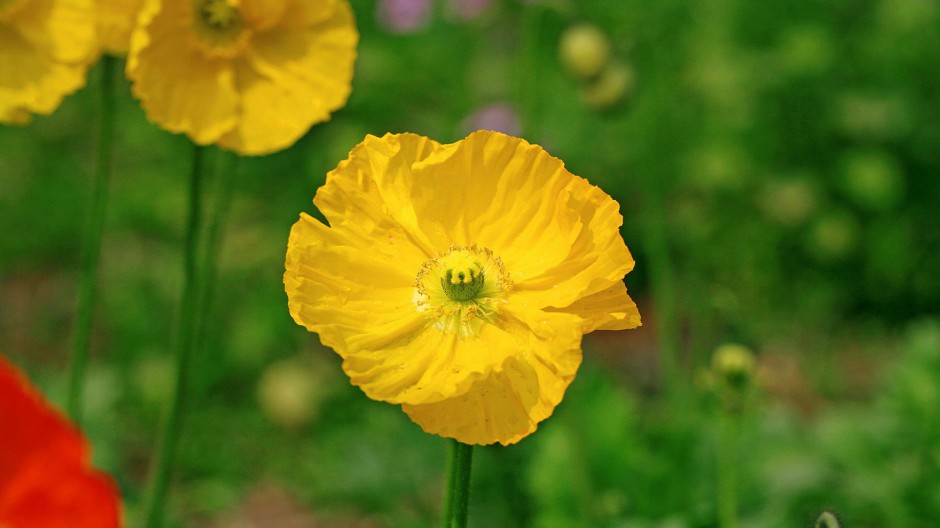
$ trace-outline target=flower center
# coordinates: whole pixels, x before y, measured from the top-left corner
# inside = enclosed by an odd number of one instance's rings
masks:
[[[485,275],[480,264],[469,251],[463,250],[453,251],[442,259],[440,268],[446,270],[441,278],[441,286],[448,298],[454,301],[468,301],[473,299],[480,293],[485,283]]]
[[[225,30],[230,28],[241,21],[238,9],[225,0],[203,0],[199,8],[199,14],[207,25],[218,30]]]
[[[230,58],[238,55],[247,43],[249,32],[245,25],[239,9],[237,0],[193,0],[193,27],[197,37],[197,43],[208,55],[217,57]]]
[[[475,336],[484,323],[490,322],[498,311],[505,295],[511,288],[511,281],[500,259],[494,256],[491,250],[472,245],[468,246],[453,246],[439,257],[427,260],[416,277],[414,299],[416,310],[424,313],[432,320],[435,327],[444,332],[456,332],[459,337]]]

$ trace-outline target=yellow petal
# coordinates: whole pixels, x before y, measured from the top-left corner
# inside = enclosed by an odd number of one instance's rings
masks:
[[[315,124],[329,119],[331,112],[343,106],[349,96],[358,39],[350,7],[344,2],[336,2],[328,17],[313,25],[295,29],[281,26],[255,35],[244,57],[236,62],[236,74],[239,91],[239,113],[236,126],[219,140],[220,145],[241,154],[258,155],[273,152],[290,146]],[[265,28],[279,18],[277,5],[283,13],[288,3],[256,0],[245,4],[246,16],[254,20],[254,29]]]
[[[621,330],[635,328],[641,326],[641,318],[636,305],[627,293],[626,287],[622,281],[617,281],[614,285],[605,290],[581,298],[570,305],[562,308],[547,307],[545,311],[569,313],[583,318],[582,332],[587,333],[597,330]]]
[[[564,164],[537,146],[520,139],[493,132],[479,131],[456,143],[443,146],[425,159],[415,164],[411,198],[421,229],[441,251],[453,244],[464,245],[477,243],[490,249],[505,262],[514,281],[523,280],[563,260],[568,254],[577,234],[577,214],[565,206],[566,188],[574,177],[564,169]]]
[[[413,300],[415,272],[423,259],[418,249],[411,246],[406,238],[383,238],[363,239],[364,233],[351,233],[328,227],[305,214],[292,228],[289,241],[284,280],[289,302],[290,313],[297,322],[320,334],[321,341],[345,357],[362,350],[375,350],[416,332],[427,323],[425,316],[415,311]]]
[[[551,372],[569,372],[564,382],[541,380],[541,385],[556,392],[558,400],[577,367],[581,355],[571,356],[580,343],[581,319],[567,314],[552,314],[510,310],[482,328],[476,336],[458,339],[454,332],[445,332],[415,308],[413,300],[415,262],[407,257],[421,254],[408,240],[377,241],[356,248],[356,234],[350,235],[304,215],[292,230],[286,260],[285,287],[288,294],[290,312],[296,321],[319,334],[322,342],[344,358],[343,367],[354,385],[360,386],[369,397],[391,403],[424,404],[443,400],[467,392],[473,384],[501,368],[509,358],[530,356],[536,361],[551,365]]]
[[[263,31],[271,28],[281,22],[289,3],[284,0],[242,0],[240,4],[240,9],[248,25],[255,31]]]
[[[87,66],[83,64],[66,64],[54,61],[46,53],[37,49],[20,35],[8,27],[0,24],[0,122],[15,124],[23,124],[29,121],[29,113],[50,114],[58,107],[64,96],[73,92],[84,85]]]
[[[376,239],[363,245],[358,243],[359,234],[344,233],[341,228],[329,228],[305,214],[292,230],[288,246],[285,280],[291,314],[297,322],[318,333],[323,343],[345,358],[344,368],[354,384],[359,386],[372,398],[396,403],[436,401],[467,389],[474,378],[503,362],[509,350],[500,344],[512,339],[505,331],[493,325],[485,329],[477,339],[458,342],[453,335],[432,327],[426,315],[417,311],[413,300],[415,275],[423,259],[411,260],[422,254],[407,239],[391,240]]]
[[[314,203],[333,226],[341,226],[350,231],[370,229],[373,224],[381,224],[391,237],[405,237],[422,249],[425,258],[436,257],[438,252],[418,226],[414,209],[411,204],[410,189],[412,178],[411,169],[414,162],[423,159],[440,146],[437,142],[415,134],[387,135],[381,138],[370,135],[350,152],[349,157],[327,175],[327,183],[317,191]]]
[[[97,26],[99,45],[106,52],[118,55],[126,54],[129,48],[131,35],[144,0],[97,0]]]
[[[288,5],[286,12],[282,22],[283,27],[288,28],[303,28],[308,27],[322,23],[332,17],[335,10],[340,9],[351,9],[347,0],[323,0],[316,2],[311,2],[308,0],[291,0]]]
[[[154,14],[154,3],[144,7],[140,21],[147,24],[135,31],[126,71],[133,84],[132,91],[140,100],[149,118],[171,132],[185,132],[196,144],[205,145],[215,142],[235,125],[237,102],[233,68],[228,60],[207,57],[190,45],[190,32],[181,14],[179,4],[170,1],[169,7]]]
[[[506,445],[514,443],[534,431],[539,423],[551,415],[562,399],[566,388],[574,378],[581,361],[579,320],[566,314],[544,314],[517,312],[513,316],[526,320],[530,333],[524,352],[507,356],[505,361],[486,376],[478,378],[466,392],[442,401],[420,405],[404,404],[401,408],[426,432],[456,439],[466,444],[490,444],[496,442]]]
[[[543,270],[539,275],[515,282],[515,301],[531,307],[549,307],[560,308],[571,305],[579,299],[605,290],[619,282],[633,267],[635,263],[619,232],[622,219],[617,202],[601,190],[578,177],[568,188],[569,193],[567,206],[579,216],[579,228],[576,239],[569,249],[570,253],[564,261]]]
[[[405,239],[381,239],[376,237],[366,242],[352,234],[328,227],[304,213],[292,228],[288,246],[285,280],[291,313],[297,322],[308,327],[324,327],[318,331],[329,345],[342,344],[348,338],[376,323],[367,319],[373,316],[390,320],[400,319],[403,312],[416,316],[412,300],[415,276],[413,270],[420,267],[420,253]],[[355,321],[359,314],[364,315],[359,322]]]
[[[236,70],[240,104],[237,126],[220,140],[220,145],[240,153],[253,155],[273,152],[290,146],[314,124],[329,119],[330,113],[344,105],[350,93],[357,38],[351,11],[345,3],[339,3],[329,19],[316,26],[294,30],[281,28],[255,35],[244,60],[238,61]]]
[[[95,9],[93,0],[32,0],[26,8],[18,11],[8,23],[16,27],[22,36],[35,47],[48,53],[52,60],[65,63],[91,63],[97,50],[95,36]]]
[[[0,103],[0,123],[14,125],[25,125],[29,123],[31,118],[30,114],[25,108],[19,107],[6,106],[4,103]],[[8,95],[1,90],[0,91],[0,101],[7,100]],[[12,97],[10,97],[9,101],[12,101]]]

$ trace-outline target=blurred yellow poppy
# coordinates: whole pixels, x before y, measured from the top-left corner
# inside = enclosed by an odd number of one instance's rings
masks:
[[[32,113],[50,115],[59,105],[64,97],[85,84],[87,70],[96,52],[93,0],[0,0],[0,123],[23,124],[28,123]]]
[[[346,0],[178,0],[174,1],[146,0],[132,38],[126,73],[133,82],[133,92],[140,100],[150,119],[169,131],[186,133],[197,145],[215,144],[240,154],[261,155],[289,147],[314,124],[328,119],[331,112],[341,107],[349,96],[358,37],[351,9]]]
[[[303,214],[290,231],[284,280],[292,316],[343,357],[344,372],[371,398],[397,404],[426,431],[470,444],[514,443],[532,432],[558,405],[581,363],[581,335],[599,329],[625,329],[640,326],[640,316],[621,279],[635,264],[618,231],[622,221],[617,202],[594,185],[566,171],[563,162],[524,140],[494,132],[480,131],[448,146],[414,134],[368,136],[327,178],[313,200],[330,225]]]
[[[97,0],[97,24],[98,38],[102,51],[115,55],[124,55],[128,52],[131,35],[144,0]]]

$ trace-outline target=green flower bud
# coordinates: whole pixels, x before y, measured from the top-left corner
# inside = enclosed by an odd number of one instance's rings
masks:
[[[608,63],[611,53],[611,48],[609,40],[605,34],[597,27],[589,24],[580,24],[568,28],[563,34],[560,41],[559,50],[560,59],[563,65],[570,74],[576,77],[586,79],[597,76]]]
[[[582,96],[587,105],[597,110],[604,110],[614,106],[619,103],[633,91],[635,77],[633,70],[625,64],[618,62],[612,62],[602,71],[599,77],[582,91]]]

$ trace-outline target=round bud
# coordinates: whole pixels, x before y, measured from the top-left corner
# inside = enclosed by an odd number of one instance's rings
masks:
[[[289,359],[274,363],[264,370],[257,388],[258,401],[263,412],[270,420],[288,429],[300,428],[310,422],[316,416],[323,393],[319,388],[319,383],[311,365],[299,359]]]
[[[743,387],[752,378],[755,367],[755,361],[752,352],[744,346],[736,344],[723,344],[716,349],[713,356],[713,369],[728,385],[738,388]]]
[[[618,62],[612,62],[602,71],[599,77],[582,91],[582,96],[586,104],[597,110],[604,110],[614,106],[619,103],[632,92],[634,85],[634,72],[629,66]]]
[[[588,24],[579,24],[570,27],[563,33],[559,46],[559,54],[561,62],[568,72],[575,77],[587,79],[598,75],[610,59],[611,49],[610,43],[606,35],[598,27]]]

